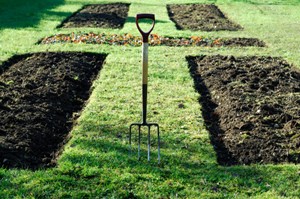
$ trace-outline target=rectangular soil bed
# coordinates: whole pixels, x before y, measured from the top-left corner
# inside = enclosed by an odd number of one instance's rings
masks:
[[[202,112],[208,129],[210,133],[212,143],[217,153],[219,163],[225,165],[240,164],[263,163],[272,163],[289,162],[300,163],[300,73],[281,58],[267,57],[238,57],[217,55],[215,56],[209,56],[187,57],[190,69],[191,76],[194,78],[195,88],[202,95],[199,99],[202,106]]]
[[[167,8],[170,19],[176,24],[177,29],[182,30],[193,30],[198,31],[196,30],[207,31],[218,31],[223,30],[234,31],[238,30],[242,28],[241,26],[230,21],[221,11],[216,5],[212,4],[174,4],[172,5],[167,5]]]
[[[192,46],[215,47],[246,47],[250,46],[261,47],[266,47],[266,44],[262,41],[256,38],[206,38],[199,36],[192,36],[189,38],[185,37],[168,37],[160,36],[156,34],[149,34],[149,46],[165,46],[178,47],[183,46],[188,47]],[[73,43],[80,44],[84,43],[89,44],[105,44],[109,45],[142,46],[142,37],[138,36],[134,36],[130,34],[122,34],[120,35],[116,34],[98,33],[98,34],[90,32],[91,33],[82,33],[59,34],[44,38],[37,43],[40,44],[45,44],[68,43]]]
[[[101,54],[68,52],[62,53],[47,52],[49,53],[38,53],[14,56],[0,66],[0,165],[5,167],[32,168],[45,167],[55,165],[55,159],[59,150],[63,145],[68,136],[73,124],[73,113],[80,111],[89,97],[91,84],[101,69],[106,56]]]
[[[122,3],[113,3],[111,4],[101,4],[87,5],[77,12],[65,20],[59,27],[67,28],[82,27],[105,28],[117,28],[119,29],[123,27],[127,17],[130,4]]]

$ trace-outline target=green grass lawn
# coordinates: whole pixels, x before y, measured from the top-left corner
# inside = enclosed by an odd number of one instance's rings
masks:
[[[212,147],[201,113],[201,107],[198,102],[199,94],[195,92],[185,59],[187,55],[213,54],[234,55],[256,55],[281,56],[296,67],[300,68],[300,0],[170,0],[162,1],[158,0],[146,1],[134,0],[130,1],[110,0],[105,1],[95,0],[29,0],[25,1],[19,0],[10,1],[0,0],[0,63],[6,60],[13,55],[31,52],[52,51],[78,51],[104,53],[109,54],[98,79],[93,84],[94,90],[91,97],[71,133],[72,137],[64,149],[55,168],[37,171],[0,168],[0,198],[132,198],[136,197],[145,198],[300,198],[300,166],[292,164],[236,166],[224,167],[217,164],[215,152]],[[134,22],[135,15],[142,12],[150,12],[156,15],[157,23],[153,32],[163,36],[189,36],[193,35],[213,37],[251,37],[258,38],[266,42],[268,48],[182,47],[170,47],[162,46],[149,48],[149,80],[148,113],[149,121],[158,122],[161,128],[162,144],[162,163],[157,166],[156,155],[156,147],[152,148],[152,159],[149,164],[146,159],[146,147],[144,143],[142,150],[143,159],[139,162],[135,152],[129,157],[127,136],[130,124],[141,120],[141,47],[75,44],[35,45],[41,38],[59,33],[82,32],[128,33],[139,35]],[[178,31],[169,19],[165,5],[173,3],[215,3],[229,18],[243,27],[241,31],[202,32],[198,31]],[[128,19],[123,29],[119,30],[95,28],[83,28],[55,29],[63,20],[86,4],[112,2],[131,2]]]

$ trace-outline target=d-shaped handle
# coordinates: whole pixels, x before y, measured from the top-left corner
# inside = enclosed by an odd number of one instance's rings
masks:
[[[148,43],[148,38],[150,34],[154,27],[155,21],[155,15],[153,14],[143,13],[141,14],[137,14],[136,17],[136,24],[138,29],[142,36],[143,40],[144,43]],[[139,25],[139,20],[142,19],[151,19],[152,21],[152,26],[149,31],[146,32],[141,29]]]

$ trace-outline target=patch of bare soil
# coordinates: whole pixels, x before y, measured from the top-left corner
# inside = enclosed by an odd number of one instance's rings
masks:
[[[212,4],[174,4],[172,5],[167,5],[167,8],[170,19],[176,24],[177,29],[181,30],[188,29],[192,30],[211,31],[219,31],[221,30],[236,31],[243,28],[239,25],[234,23],[228,19],[216,5]]]
[[[105,28],[115,28],[119,29],[122,28],[125,22],[128,15],[128,12],[130,4],[120,3],[114,3],[110,4],[101,4],[87,5],[64,21],[59,27],[67,28],[82,27]]]
[[[3,64],[0,68],[0,166],[11,168],[29,168],[34,169],[40,167],[46,167],[55,165],[55,160],[59,151],[66,140],[71,129],[77,112],[81,110],[85,102],[89,97],[91,84],[96,77],[101,68],[106,56],[101,54],[68,52],[64,53],[54,53],[48,52],[22,55],[13,57]]]
[[[266,47],[266,44],[262,41],[256,38],[229,38],[227,39],[220,39],[220,42],[217,44],[220,46],[224,46],[241,47],[253,46],[258,47]]]
[[[280,58],[268,57],[239,57],[215,55],[217,56],[209,56],[187,57],[190,69],[191,76],[194,78],[195,88],[201,95],[199,101],[202,106],[202,113],[211,136],[211,140],[217,153],[219,163],[223,165],[262,163],[300,162],[300,72],[296,69],[291,67],[287,62]]]

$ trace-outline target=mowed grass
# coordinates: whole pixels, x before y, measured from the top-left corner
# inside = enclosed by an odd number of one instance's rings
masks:
[[[94,82],[92,95],[71,133],[72,137],[64,149],[56,168],[36,170],[0,169],[0,198],[171,198],[300,198],[300,166],[291,164],[238,166],[224,167],[217,164],[216,155],[211,144],[201,113],[201,107],[198,102],[199,95],[195,92],[185,59],[186,55],[219,54],[240,56],[251,55],[281,56],[296,67],[300,67],[299,49],[300,39],[300,2],[296,0],[262,0],[240,1],[220,0],[202,1],[196,0],[138,1],[122,1],[131,3],[128,19],[122,30],[86,28],[62,29],[55,29],[65,18],[86,4],[118,2],[121,1],[46,0],[39,2],[32,0],[24,1],[18,0],[11,2],[0,0],[0,63],[13,55],[30,52],[53,51],[78,51],[104,53],[109,54],[98,79]],[[165,36],[189,36],[194,35],[212,37],[256,37],[266,42],[268,48],[255,48],[163,47],[149,47],[149,75],[148,120],[159,123],[162,137],[161,164],[157,165],[157,138],[154,130],[152,133],[152,148],[151,161],[147,163],[146,156],[145,132],[143,130],[142,160],[138,162],[135,142],[133,152],[129,156],[128,136],[129,124],[141,121],[141,47],[75,44],[35,45],[41,38],[59,33],[82,32],[128,33],[139,35],[135,25],[134,16],[142,11],[156,14],[157,23],[153,32]],[[175,3],[215,3],[232,20],[241,25],[245,29],[235,32],[220,31],[222,32],[178,31],[168,17],[165,5]]]

